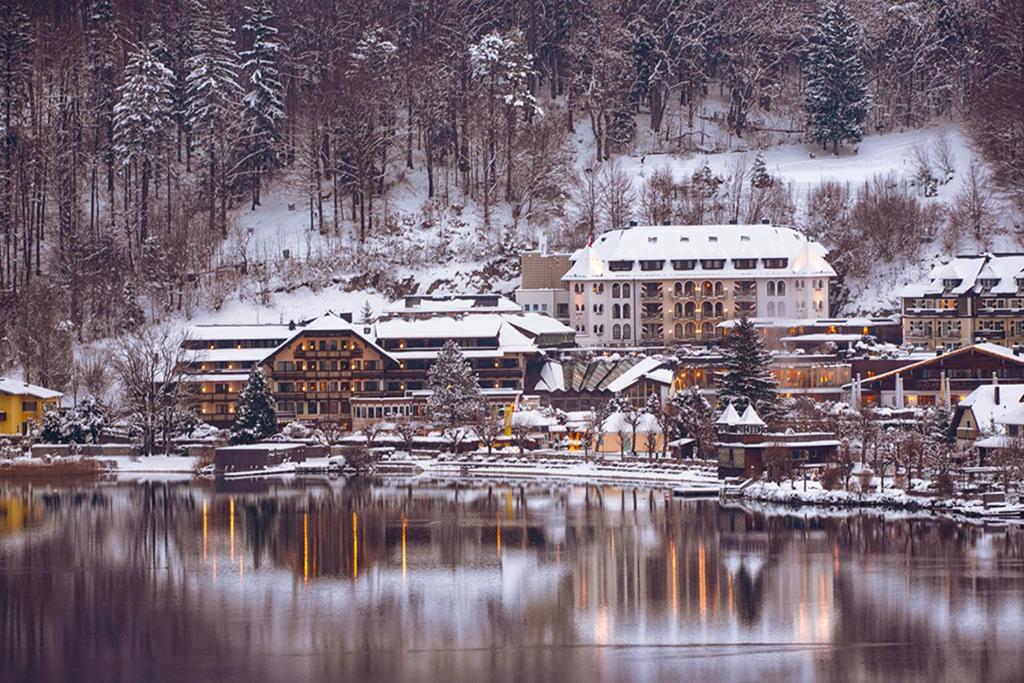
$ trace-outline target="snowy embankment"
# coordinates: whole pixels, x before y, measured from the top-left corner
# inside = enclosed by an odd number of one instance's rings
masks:
[[[901,489],[887,488],[879,492],[859,492],[843,490],[824,490],[818,482],[800,482],[788,481],[782,483],[756,482],[748,486],[741,494],[744,499],[788,505],[850,508],[855,507],[866,507],[960,515],[971,517],[983,517],[1024,519],[1024,506],[1017,504],[994,504],[986,506],[982,501],[957,498],[944,498],[912,495]]]

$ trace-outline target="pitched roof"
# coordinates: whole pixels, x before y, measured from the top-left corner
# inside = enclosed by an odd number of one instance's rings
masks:
[[[736,424],[738,426],[766,426],[766,424],[758,415],[752,404],[748,404],[744,412]]]
[[[975,351],[1007,360],[1024,365],[1024,357],[1018,356],[1009,348],[996,344],[985,342],[963,347],[937,355],[930,355],[923,359],[894,369],[869,378],[863,378],[861,382],[862,386],[883,380],[916,368],[928,365],[956,355]],[[844,386],[845,387],[852,386],[852,383]]]
[[[0,393],[17,396],[29,396],[44,400],[62,397],[62,393],[18,380],[0,377]]]
[[[899,293],[901,297],[908,298],[947,294],[955,295],[969,292],[999,295],[1016,294],[1018,290],[1017,279],[1024,276],[1024,253],[1011,253],[1009,254],[983,254],[961,255],[933,267],[925,278],[917,282],[906,285]],[[946,288],[948,281],[955,281],[956,285]]]
[[[980,386],[975,389],[958,404],[960,408],[970,408],[979,429],[998,429],[997,424],[1006,424],[1002,421],[1016,410],[1024,407],[1021,402],[1024,397],[1024,384],[988,384]],[[998,405],[995,401],[995,390],[998,385],[1000,400]]]
[[[715,425],[730,426],[736,424],[741,418],[730,401],[727,405],[721,416],[716,420]]]

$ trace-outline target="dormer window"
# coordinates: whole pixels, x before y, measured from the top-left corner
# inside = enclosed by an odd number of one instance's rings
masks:
[[[609,270],[615,272],[631,271],[633,268],[633,261],[629,260],[620,260],[616,261],[609,261]]]
[[[657,236],[651,236],[649,237],[648,238],[648,243],[652,244],[656,244],[658,240]]]
[[[733,259],[733,267],[738,270],[751,270],[757,267],[757,258],[747,258],[745,259]]]
[[[958,279],[942,279],[943,289],[953,289],[961,284],[962,280]]]
[[[711,270],[722,270],[725,266],[725,259],[701,259],[700,261],[702,269]]]
[[[788,258],[762,258],[763,267],[767,269],[785,269],[788,265]]]
[[[664,265],[664,260],[640,260],[641,270],[646,271],[658,271],[663,269]]]
[[[671,262],[674,270],[693,270],[696,268],[697,262],[694,258],[693,260],[687,259],[681,260],[672,260]]]
[[[716,236],[709,236],[708,239],[709,242],[718,242],[718,237]]]
[[[684,243],[688,243],[690,241],[688,236],[681,236],[680,238],[680,242]]]
[[[979,280],[979,283],[982,288],[987,290],[992,288],[998,285],[1000,279],[994,278],[984,278]]]
[[[741,235],[741,238],[740,238],[742,242],[748,242],[750,241],[750,237],[747,235]]]

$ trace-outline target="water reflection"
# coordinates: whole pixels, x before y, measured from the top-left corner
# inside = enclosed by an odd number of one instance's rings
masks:
[[[686,680],[1018,680],[1024,661],[1024,568],[1020,530],[992,530],[929,519],[884,520],[876,514],[824,516],[666,498],[662,492],[602,487],[322,480],[290,485],[267,483],[221,491],[207,484],[0,485],[0,669],[3,680],[176,680],[212,677],[263,681],[316,679],[500,681]]]

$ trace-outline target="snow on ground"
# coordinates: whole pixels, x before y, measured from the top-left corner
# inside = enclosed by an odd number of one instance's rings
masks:
[[[95,456],[95,460],[108,464],[120,473],[192,473],[197,461],[196,457],[186,456],[159,456],[155,455],[145,457],[123,456]]]

